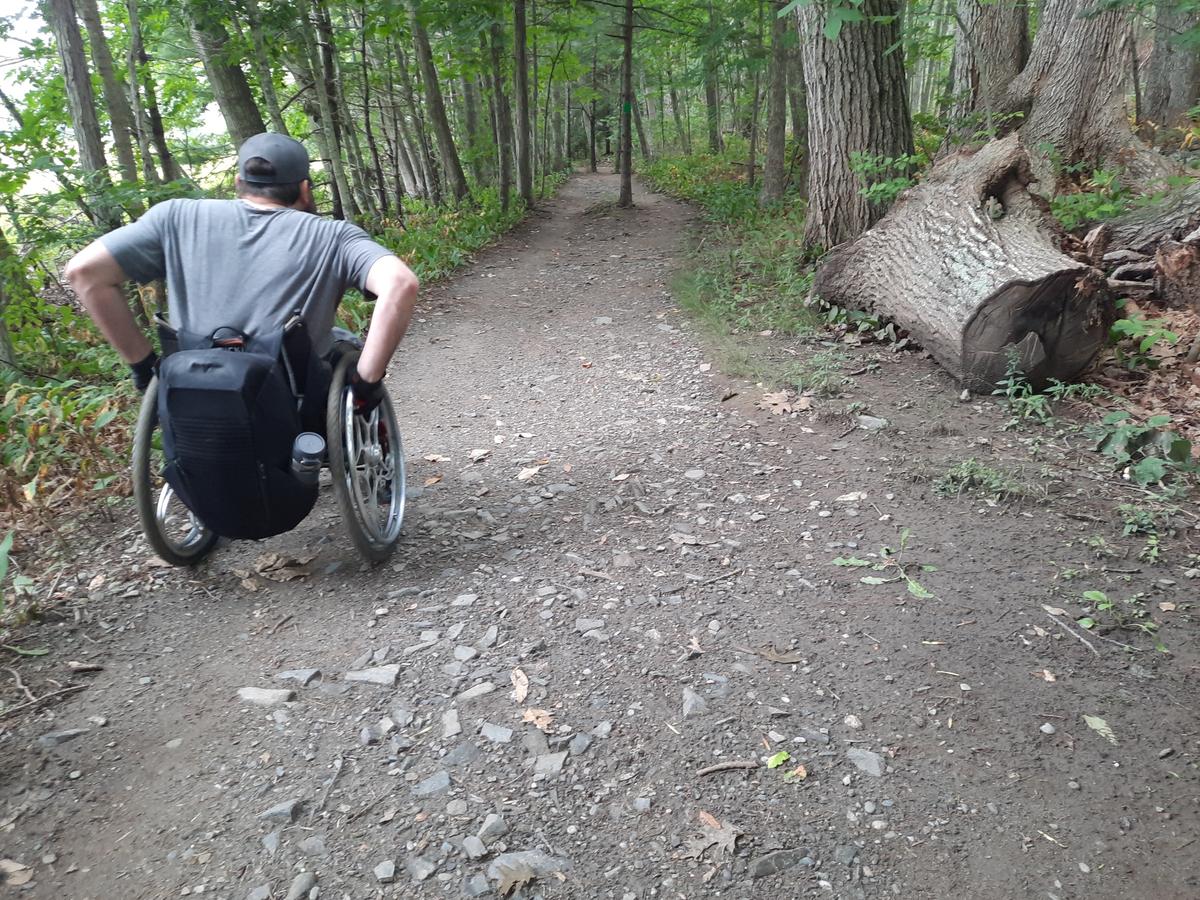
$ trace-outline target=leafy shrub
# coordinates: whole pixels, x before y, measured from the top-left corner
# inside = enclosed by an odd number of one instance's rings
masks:
[[[1172,421],[1167,415],[1152,416],[1143,423],[1136,422],[1128,411],[1117,411],[1109,414],[1093,430],[1097,450],[1114,460],[1119,467],[1128,467],[1130,479],[1143,486],[1165,483],[1197,472],[1197,465],[1192,459],[1192,446],[1190,442],[1167,427]]]
[[[1160,359],[1152,355],[1153,349],[1161,343],[1172,344],[1179,342],[1179,335],[1166,328],[1163,320],[1135,317],[1118,319],[1111,327],[1109,341],[1116,349],[1118,359],[1130,369],[1143,368],[1157,368],[1160,363]]]

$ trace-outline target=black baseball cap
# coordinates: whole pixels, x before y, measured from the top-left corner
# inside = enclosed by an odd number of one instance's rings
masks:
[[[252,184],[294,184],[309,179],[309,156],[303,144],[292,138],[277,133],[265,132],[249,137],[240,147],[238,157],[238,174],[244,182]],[[248,174],[245,169],[247,160],[257,157],[267,160],[274,168],[274,175]]]

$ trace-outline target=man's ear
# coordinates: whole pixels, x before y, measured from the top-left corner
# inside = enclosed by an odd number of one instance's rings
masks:
[[[300,195],[297,201],[294,205],[295,208],[303,210],[310,210],[314,208],[311,182],[308,178],[300,183]]]

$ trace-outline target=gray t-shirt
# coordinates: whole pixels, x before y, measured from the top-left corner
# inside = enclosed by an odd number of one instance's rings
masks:
[[[329,349],[337,306],[348,285],[362,290],[372,264],[391,253],[353,224],[292,209],[254,207],[239,200],[174,199],[153,206],[139,220],[115,230],[99,239],[131,279],[143,283],[166,277],[170,320],[175,328],[206,335],[225,325],[249,333],[264,333],[281,327],[301,308],[318,353]]]

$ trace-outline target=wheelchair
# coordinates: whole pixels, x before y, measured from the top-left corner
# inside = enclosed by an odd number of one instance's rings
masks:
[[[366,416],[356,412],[349,381],[362,344],[343,329],[336,329],[332,368],[323,411],[326,452],[321,468],[327,468],[336,500],[354,547],[369,564],[389,558],[400,536],[406,505],[406,469],[402,440],[391,398],[386,392],[379,406]],[[151,549],[167,563],[178,566],[192,566],[206,557],[221,537],[189,508],[165,475],[164,431],[160,419],[160,375],[155,375],[144,395],[135,431],[132,456],[132,488],[141,528]],[[160,319],[158,323],[166,357],[175,333]]]

